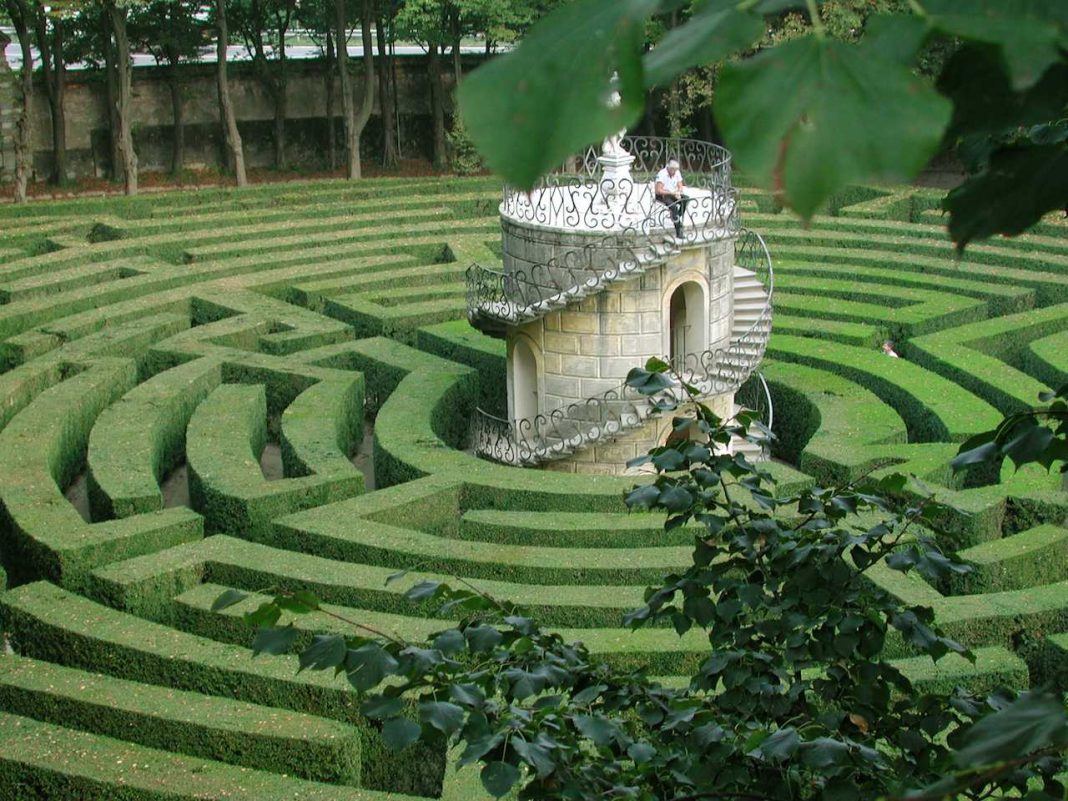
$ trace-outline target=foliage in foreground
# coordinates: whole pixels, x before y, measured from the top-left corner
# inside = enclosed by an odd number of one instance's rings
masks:
[[[636,121],[651,88],[669,86],[692,67],[721,63],[712,108],[724,142],[748,177],[780,194],[784,203],[807,220],[835,193],[851,184],[913,179],[940,147],[954,148],[972,175],[946,198],[950,233],[959,246],[999,233],[1020,234],[1047,212],[1068,208],[1068,5],[1061,0],[909,0],[910,13],[869,16],[857,43],[829,36],[817,0],[709,0],[691,7],[671,0],[575,0],[542,19],[514,52],[482,66],[461,86],[459,97],[467,128],[492,169],[524,189],[576,151]],[[806,7],[812,32],[762,49],[757,45],[788,9]],[[673,14],[682,6],[693,12],[647,52],[643,33],[648,19]],[[957,48],[933,81],[916,73],[931,45]],[[616,109],[605,105],[613,72],[617,73],[622,102]]]
[[[940,633],[930,608],[905,605],[867,579],[872,569],[915,572],[931,579],[968,569],[939,551],[930,537],[938,501],[904,497],[904,476],[779,495],[771,475],[738,457],[714,449],[761,426],[745,413],[721,422],[664,363],[654,359],[628,377],[630,386],[658,399],[662,410],[676,412],[679,392],[691,393],[690,413],[675,417],[672,441],[641,458],[657,471],[655,482],[632,489],[625,499],[631,508],[666,511],[666,527],[695,526],[693,565],[646,592],[645,603],[625,618],[631,629],[670,624],[681,636],[695,628],[708,640],[710,650],[684,686],[665,685],[641,670],[619,670],[541,627],[517,608],[460,579],[461,589],[426,580],[407,591],[412,602],[436,602],[441,616],[458,622],[419,644],[351,622],[353,635],[319,635],[300,655],[300,669],[332,670],[366,695],[362,712],[380,724],[391,748],[447,737],[461,747],[460,764],[480,763],[483,785],[496,797],[517,788],[520,799],[618,798],[657,801],[721,798],[867,799],[881,797],[984,799],[996,791],[1015,790],[1031,801],[1062,798],[1065,790],[1055,776],[1063,770],[1068,728],[1063,700],[1040,691],[1018,695],[1005,689],[983,700],[960,689],[947,693],[917,688],[886,656],[888,641],[936,661],[951,654],[974,660],[970,651]],[[284,613],[332,612],[310,594],[283,592],[246,617],[256,627],[255,653],[288,652],[298,637],[292,621],[278,625]],[[231,589],[216,601],[216,610],[238,602],[246,594]]]

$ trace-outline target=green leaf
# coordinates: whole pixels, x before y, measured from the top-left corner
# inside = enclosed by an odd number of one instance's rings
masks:
[[[659,499],[659,504],[670,512],[677,513],[688,510],[694,503],[693,497],[686,489],[676,486],[672,486],[666,488],[660,492]]]
[[[366,691],[376,687],[386,676],[394,673],[399,666],[397,660],[392,656],[380,645],[372,641],[347,652],[345,666],[348,680],[357,690]]]
[[[865,23],[864,32],[866,51],[884,59],[908,66],[912,65],[929,31],[928,24],[922,19],[913,15],[893,14],[880,14],[869,17]]]
[[[580,0],[560,6],[531,29],[515,51],[490,60],[462,82],[457,95],[466,128],[490,167],[516,187],[529,190],[537,178],[577,151],[633,123],[642,111],[645,98],[640,54],[644,38],[644,20],[657,6],[655,0]],[[614,70],[619,73],[621,102],[617,108],[609,106],[610,80]]]
[[[244,622],[251,627],[260,628],[268,628],[272,627],[277,623],[281,616],[281,610],[274,602],[265,602],[251,612],[246,612],[243,616]]]
[[[652,509],[657,503],[660,497],[661,493],[660,489],[654,484],[648,484],[636,488],[628,493],[625,498],[625,502],[628,507],[634,509]]]
[[[656,754],[656,748],[647,742],[637,742],[630,745],[627,750],[628,756],[638,764],[642,764],[651,760]]]
[[[1054,440],[1054,434],[1050,429],[1036,424],[1024,425],[1022,430],[1002,447],[1003,452],[1013,461],[1017,469],[1024,464],[1037,461],[1049,445]]]
[[[519,769],[505,762],[496,761],[487,763],[481,773],[481,781],[486,790],[496,799],[506,795],[520,778]]]
[[[1068,743],[1068,722],[1063,703],[1051,695],[1038,693],[1026,693],[1003,709],[982,719],[963,733],[954,759],[960,767],[969,767],[996,763],[1024,756],[1038,749]]]
[[[717,91],[716,113],[725,141],[740,168],[762,184],[782,191],[786,203],[807,220],[836,192],[853,183],[909,180],[921,171],[939,146],[952,106],[906,66],[887,57],[877,49],[808,36],[765,50],[752,58],[724,66]]]
[[[400,714],[404,707],[403,701],[399,698],[384,696],[374,696],[362,704],[361,711],[365,716],[372,720],[379,720],[394,717]]]
[[[583,735],[591,740],[599,747],[606,747],[615,740],[619,733],[617,726],[606,718],[600,716],[586,715],[576,715],[573,719],[575,726]]]
[[[982,463],[999,458],[1000,450],[995,440],[995,431],[988,431],[972,437],[961,445],[956,456],[950,462],[952,469],[957,472],[970,465]]]
[[[963,249],[969,242],[1000,234],[1011,236],[1022,233],[1041,219],[1047,212],[1065,208],[1068,203],[1068,146],[1055,145],[1003,148],[992,155],[986,170],[969,178],[949,193],[942,204],[950,214],[949,233],[959,249]]]
[[[1060,58],[1058,46],[1065,47],[1064,29],[1068,21],[1063,0],[968,0],[967,4],[956,0],[923,0],[922,4],[929,13],[932,24],[942,32],[967,40],[995,45],[1000,48],[1015,90],[1024,89],[1038,81],[1048,67],[1058,62]]]
[[[316,635],[311,645],[299,655],[299,672],[305,669],[320,670],[335,668],[344,663],[346,657],[347,645],[345,638],[338,635]]]
[[[671,368],[668,363],[657,357],[650,357],[644,366],[644,370],[654,373],[662,373],[669,372]]]
[[[403,717],[395,717],[386,721],[382,729],[382,738],[387,747],[393,750],[400,750],[418,741],[422,733],[422,728],[419,723]]]
[[[291,626],[284,626],[275,628],[261,628],[257,633],[252,644],[253,655],[265,654],[272,655],[280,655],[288,652],[296,641],[298,634],[297,630]]]
[[[477,626],[471,626],[464,630],[464,634],[470,647],[473,651],[482,652],[489,651],[499,645],[503,639],[503,635],[494,627],[487,625],[479,625]]]
[[[306,614],[318,610],[320,605],[317,596],[309,591],[304,590],[291,593],[279,594],[274,602],[282,609],[297,614]]]
[[[215,599],[211,607],[211,612],[218,612],[242,601],[249,597],[248,594],[232,588],[225,591]]]
[[[465,713],[462,707],[450,702],[440,701],[427,701],[419,704],[419,711],[422,722],[430,725],[445,734],[450,735],[459,730],[463,724]]]
[[[643,59],[646,86],[666,86],[689,67],[716,62],[747,48],[762,35],[765,29],[763,20],[757,16],[736,11],[732,0],[709,0],[684,24],[668,32]]]
[[[653,372],[640,368],[632,368],[626,378],[626,385],[644,395],[653,395],[674,386],[674,382],[669,374],[662,372]]]

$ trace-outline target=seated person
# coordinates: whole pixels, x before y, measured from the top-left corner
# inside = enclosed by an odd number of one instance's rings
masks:
[[[660,170],[656,177],[655,186],[655,195],[656,201],[667,206],[678,237],[682,238],[682,222],[689,199],[684,196],[683,191],[685,186],[679,163],[676,159],[670,159],[665,168]]]

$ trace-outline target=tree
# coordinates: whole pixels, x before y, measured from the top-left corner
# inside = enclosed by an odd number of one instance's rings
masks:
[[[343,114],[347,160],[347,177],[352,180],[361,178],[360,138],[373,110],[375,87],[375,76],[373,42],[371,29],[374,22],[373,0],[360,0],[360,21],[364,71],[360,107],[356,109],[348,62],[348,43],[349,23],[346,0],[335,0],[335,37],[337,44],[337,60],[340,89],[342,97]]]
[[[21,107],[16,123],[15,140],[15,176],[14,195],[15,201],[21,203],[26,202],[29,178],[32,170],[32,108],[33,86],[33,53],[31,39],[31,31],[33,23],[33,13],[28,0],[4,0],[4,7],[14,27],[19,44],[21,57],[20,80]]]
[[[229,39],[226,11],[226,0],[215,0],[214,17],[216,32],[217,67],[216,74],[221,124],[225,146],[225,159],[227,166],[234,174],[238,187],[247,186],[247,181],[242,142],[230,96],[227,71],[227,59]]]
[[[274,161],[276,169],[284,169],[286,165],[285,146],[285,125],[287,113],[288,63],[285,41],[296,10],[296,0],[230,0],[230,21],[235,28],[240,31],[251,54],[253,72],[271,99],[274,109]],[[265,34],[273,35],[274,41],[269,45],[265,40]]]
[[[103,0],[104,12],[110,24],[113,49],[112,54],[115,93],[114,100],[117,147],[121,162],[125,193],[130,196],[138,193],[138,161],[133,141],[132,120],[132,68],[128,22],[128,6],[120,0]]]
[[[435,169],[444,169],[447,163],[445,113],[445,93],[442,77],[441,55],[448,41],[446,16],[448,3],[443,0],[409,0],[399,10],[396,22],[400,38],[421,42],[427,50],[427,64],[432,133],[432,161]]]
[[[204,40],[204,30],[197,17],[202,7],[194,0],[153,0],[135,9],[130,21],[131,36],[136,43],[151,53],[159,65],[166,64],[172,111],[173,131],[171,165],[170,172],[176,175],[183,169],[185,140],[184,106],[181,82],[181,64],[195,59]]]
[[[63,185],[67,180],[67,159],[65,105],[66,77],[66,32],[69,22],[66,18],[66,9],[37,2],[35,6],[35,36],[37,48],[40,55],[42,75],[50,108],[52,135],[53,163],[52,182],[56,185]]]
[[[383,141],[382,164],[386,167],[396,167],[399,151],[396,124],[396,66],[392,52],[397,4],[389,0],[380,0],[377,4],[376,35],[379,62],[378,77],[379,104],[383,131]]]
[[[540,21],[515,51],[486,64],[464,82],[459,95],[467,126],[490,166],[515,185],[528,188],[539,175],[580,148],[636,121],[648,88],[669,85],[680,73],[696,65],[722,62],[713,108],[726,145],[749,178],[776,191],[785,204],[807,219],[835,192],[852,183],[912,179],[944,141],[975,154],[972,176],[946,198],[950,233],[959,245],[996,233],[1019,234],[1046,212],[1068,206],[1068,126],[1062,124],[1068,102],[1068,7],[1054,0],[1033,0],[1019,4],[982,0],[963,6],[950,0],[913,0],[910,13],[868,17],[859,43],[832,38],[814,0],[808,4],[810,32],[761,49],[750,58],[729,59],[752,48],[768,30],[764,10],[779,14],[791,2],[708,2],[646,54],[642,52],[644,25],[661,5],[654,0],[577,0]],[[930,42],[960,42],[934,84],[915,70]],[[616,109],[603,106],[613,72],[618,73],[622,102]]]
[[[984,700],[960,691],[923,691],[887,659],[885,646],[891,634],[935,662],[952,653],[974,661],[974,655],[939,631],[930,608],[905,605],[865,577],[875,566],[936,581],[970,569],[941,552],[925,534],[943,510],[935,500],[906,497],[904,475],[782,494],[769,473],[717,447],[758,427],[749,412],[722,422],[666,363],[655,359],[626,378],[631,388],[658,399],[664,411],[675,412],[670,443],[633,462],[653,465],[657,478],[626,495],[629,507],[666,512],[666,529],[695,524],[693,566],[646,591],[645,603],[624,618],[632,628],[669,623],[680,635],[698,628],[711,646],[686,687],[667,687],[650,678],[645,669],[616,669],[540,626],[516,607],[470,587],[454,588],[435,580],[416,583],[405,594],[414,602],[437,604],[440,616],[460,620],[419,645],[346,619],[352,634],[321,634],[300,654],[300,669],[333,670],[366,695],[361,711],[381,723],[384,741],[395,749],[444,735],[461,749],[460,764],[481,763],[482,783],[497,798],[519,786],[520,799],[630,798],[640,801],[695,801],[699,799],[795,799],[980,798],[1028,790],[1032,801],[1059,800],[1068,742],[1068,717],[1062,700],[1040,692],[1018,696],[1003,690]],[[260,628],[252,647],[256,653],[282,653],[293,646],[298,630],[282,616],[320,610],[320,601],[308,592],[283,592],[245,617]],[[216,601],[217,610],[247,597],[231,589]]]
[[[324,83],[325,113],[327,128],[327,150],[329,168],[334,169],[337,165],[337,156],[334,102],[334,82],[336,74],[336,45],[334,37],[334,13],[333,0],[307,0],[297,5],[297,17],[302,27],[313,39],[319,48],[322,64],[322,75]]]

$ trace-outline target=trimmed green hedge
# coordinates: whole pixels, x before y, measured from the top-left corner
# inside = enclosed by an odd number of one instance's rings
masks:
[[[77,799],[81,801],[289,801],[298,797],[302,801],[415,801],[409,796],[322,784],[159,750],[0,712],[0,795],[10,801],[37,801],[41,799]]]
[[[42,581],[25,585],[0,595],[0,620],[18,654],[82,669],[105,672],[116,677],[327,717],[355,724],[361,730],[362,778],[364,786],[430,795],[439,791],[444,764],[442,750],[416,745],[397,753],[386,750],[376,731],[358,714],[358,700],[354,691],[325,673],[296,673],[296,657],[281,657],[253,662],[247,648],[221,644],[111,610]]]
[[[359,732],[343,723],[312,716],[196,693],[138,683],[10,655],[0,661],[0,710],[55,724],[128,740],[147,746],[320,781],[358,785],[360,760]]]
[[[235,532],[258,538],[266,537],[275,519],[290,512],[330,503],[363,492],[363,476],[346,460],[342,472],[293,478],[270,483],[263,475],[258,462],[266,441],[267,427],[266,395],[263,386],[228,385],[219,386],[198,406],[189,423],[187,443],[190,496],[193,507],[203,513],[208,531]]]
[[[82,586],[91,567],[128,556],[146,553],[203,536],[200,516],[186,509],[172,509],[125,520],[86,524],[62,493],[81,467],[91,427],[102,410],[133,386],[136,379],[133,361],[103,358],[75,376],[41,393],[0,432],[0,537],[0,551],[10,576],[17,582],[45,577],[73,588]]]

